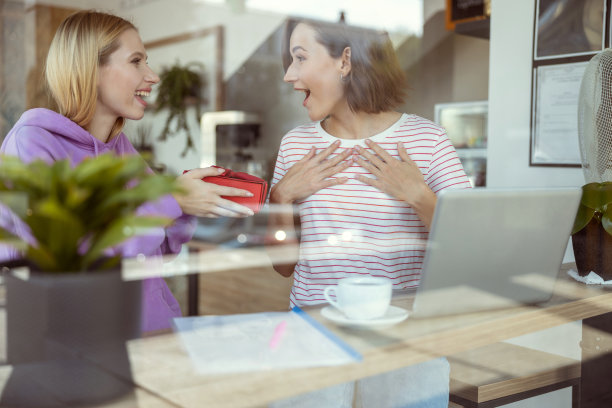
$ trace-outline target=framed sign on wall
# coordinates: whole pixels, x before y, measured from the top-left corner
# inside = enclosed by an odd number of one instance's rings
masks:
[[[577,115],[580,86],[585,67],[591,58],[610,44],[610,0],[536,0],[532,65],[532,83],[530,145],[530,166],[580,167],[581,163],[578,138]]]

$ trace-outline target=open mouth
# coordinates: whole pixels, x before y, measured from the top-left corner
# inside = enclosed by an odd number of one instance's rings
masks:
[[[310,94],[310,91],[308,90],[303,90],[304,94],[305,92],[305,97],[303,101],[303,106],[306,106],[306,103],[309,98]]]
[[[151,92],[146,90],[139,90],[135,92],[135,94],[136,98],[143,104],[146,106],[146,102],[141,98],[145,98],[149,96]]]

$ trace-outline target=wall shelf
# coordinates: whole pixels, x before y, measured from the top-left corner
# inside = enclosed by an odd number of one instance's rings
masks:
[[[487,18],[457,23],[456,22],[454,32],[457,34],[467,35],[489,40],[490,36],[490,18]]]
[[[454,32],[458,34],[473,36],[485,39],[489,39],[490,34],[490,0],[446,0],[446,29]]]

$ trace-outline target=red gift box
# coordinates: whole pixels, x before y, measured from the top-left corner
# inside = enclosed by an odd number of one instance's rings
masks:
[[[226,168],[225,171],[216,176],[211,176],[202,178],[203,181],[229,187],[233,187],[251,192],[253,195],[252,197],[230,196],[221,196],[224,198],[249,208],[256,213],[261,209],[266,198],[267,186],[267,182],[260,178],[244,172],[236,172]],[[211,166],[217,168],[222,168],[218,166]],[[186,169],[183,173],[188,172]]]

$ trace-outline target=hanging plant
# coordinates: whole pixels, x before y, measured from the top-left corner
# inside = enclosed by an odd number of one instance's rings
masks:
[[[203,95],[207,85],[204,73],[204,65],[198,62],[192,62],[183,66],[178,63],[168,68],[163,69],[160,75],[160,82],[158,86],[158,93],[156,101],[156,112],[166,109],[169,111],[165,125],[158,139],[160,141],[166,141],[169,135],[173,135],[182,130],[186,131],[187,137],[186,145],[180,156],[185,156],[188,151],[195,148],[190,132],[187,121],[187,108],[191,106],[195,107],[195,115],[198,122],[201,116],[201,106],[207,103],[206,99]]]

